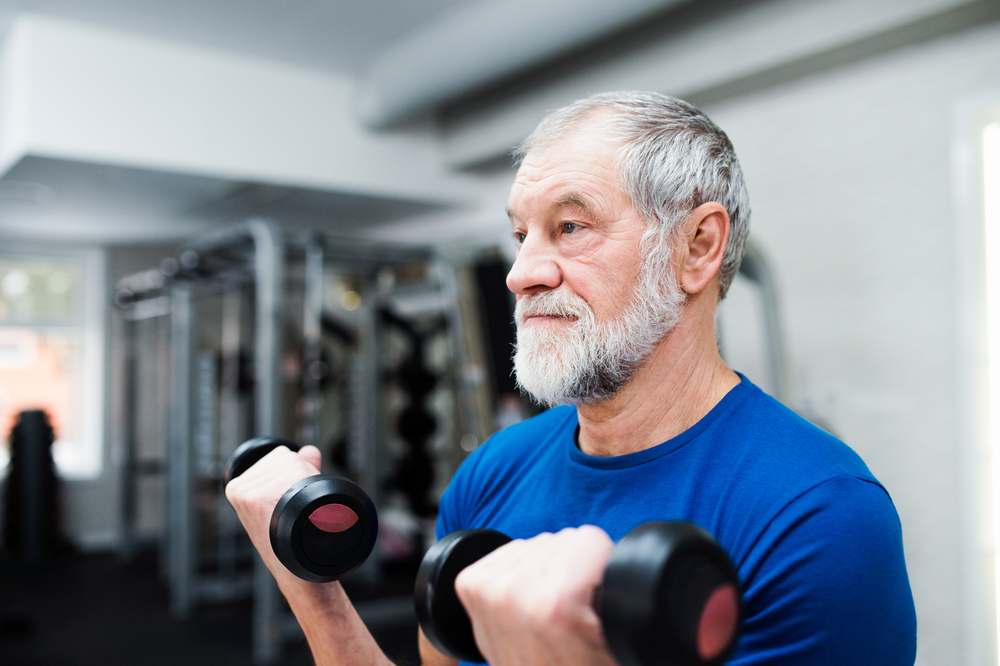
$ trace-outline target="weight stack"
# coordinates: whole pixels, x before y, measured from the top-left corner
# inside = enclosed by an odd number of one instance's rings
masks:
[[[28,410],[20,413],[10,435],[10,459],[4,497],[3,548],[9,553],[16,555],[26,566],[37,566],[66,545],[60,531],[57,481],[51,449],[54,433],[46,413],[40,410]]]

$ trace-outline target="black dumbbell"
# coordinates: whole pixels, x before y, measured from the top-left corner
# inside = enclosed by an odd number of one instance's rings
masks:
[[[655,522],[641,525],[627,534],[613,549],[602,583],[595,596],[595,604],[611,652],[622,666],[719,666],[734,649],[743,612],[738,577],[727,555],[705,530],[686,522]],[[475,662],[485,661],[475,642],[470,620],[455,593],[454,582],[459,571],[512,539],[491,529],[457,531],[441,539],[428,550],[417,574],[415,594],[416,612],[424,633],[436,648],[452,658]]]
[[[314,475],[298,482],[286,491],[273,510],[269,527],[270,543],[275,554],[284,566],[297,576],[311,582],[329,582],[340,578],[354,570],[366,560],[374,546],[378,529],[376,509],[367,494],[351,481],[342,477],[329,475]],[[236,449],[228,463],[225,475],[225,484],[240,475],[272,450],[282,445],[297,452],[299,444],[277,438],[262,437],[249,440]]]

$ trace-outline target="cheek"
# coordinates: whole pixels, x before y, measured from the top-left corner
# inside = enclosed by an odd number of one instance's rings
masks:
[[[639,282],[639,271],[634,265],[603,265],[597,266],[581,266],[575,280],[567,279],[574,291],[590,305],[598,319],[618,316],[631,303]]]

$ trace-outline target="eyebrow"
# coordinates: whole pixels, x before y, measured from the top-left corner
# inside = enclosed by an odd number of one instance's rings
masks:
[[[571,192],[564,195],[554,202],[555,207],[573,207],[581,210],[592,217],[596,215],[593,204],[584,196],[575,192]],[[514,213],[510,206],[505,206],[505,211],[509,219],[513,219]]]
[[[590,215],[594,215],[593,205],[586,197],[574,192],[566,194],[556,201],[554,205],[561,207],[568,206],[578,208]]]

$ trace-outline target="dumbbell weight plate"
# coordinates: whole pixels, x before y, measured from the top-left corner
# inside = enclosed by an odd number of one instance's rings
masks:
[[[647,523],[633,530],[622,539],[613,551],[604,577],[598,609],[610,649],[622,666],[719,666],[734,648],[742,615],[738,578],[727,556],[707,532],[689,523]]]
[[[272,548],[279,559],[292,573],[305,580],[319,583],[337,580],[362,564],[374,547],[378,528],[376,510],[369,497],[354,483],[341,477],[326,475],[318,475],[301,480],[286,491],[276,506],[270,521],[269,534]]]
[[[424,633],[433,645],[444,654],[456,659],[475,662],[485,661],[476,644],[470,620],[455,591],[455,579],[460,571],[511,540],[506,534],[489,529],[455,531],[434,544],[425,555],[417,574],[414,597],[417,616]]]
[[[312,582],[328,582],[336,580],[357,568],[370,555],[375,543],[378,527],[375,507],[366,493],[348,479],[327,475],[316,475],[302,480],[285,492],[272,513],[269,528],[269,537],[272,549],[285,567],[300,578]],[[225,483],[240,475],[275,448],[282,446],[298,452],[300,445],[274,436],[250,439],[235,450],[227,465]]]

